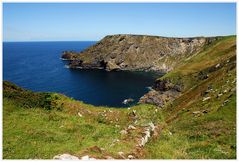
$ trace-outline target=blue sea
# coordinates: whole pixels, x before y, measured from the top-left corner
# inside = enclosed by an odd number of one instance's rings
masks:
[[[129,72],[123,71],[111,72],[107,72],[103,70],[91,70],[69,69],[65,66],[68,62],[60,59],[62,52],[67,50],[76,51],[81,51],[96,43],[92,41],[82,42],[3,42],[3,79],[10,81],[24,88],[37,92],[41,91],[46,92],[57,92],[81,101],[98,106],[105,106],[124,107],[131,106],[122,104],[123,99],[131,98],[135,100],[132,104],[136,104],[140,97],[148,91],[148,87],[152,85],[157,75],[143,72]]]

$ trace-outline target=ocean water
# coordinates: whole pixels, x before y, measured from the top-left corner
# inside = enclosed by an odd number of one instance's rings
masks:
[[[136,101],[130,104],[136,104],[140,97],[148,91],[148,87],[152,85],[157,75],[143,72],[128,72],[124,71],[112,72],[107,72],[103,70],[91,70],[69,69],[65,67],[68,61],[61,60],[60,57],[63,51],[67,50],[76,51],[81,51],[97,42],[86,42],[3,42],[3,79],[10,81],[24,88],[34,91],[57,92],[89,104],[104,106],[124,107],[131,106],[122,104],[123,99],[132,98]]]

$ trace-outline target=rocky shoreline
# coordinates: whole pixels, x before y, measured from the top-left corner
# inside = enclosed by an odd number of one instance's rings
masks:
[[[69,68],[88,69],[100,69],[110,71],[120,70],[137,71],[151,71],[163,73],[167,73],[175,69],[185,61],[196,55],[209,45],[222,37],[205,37],[183,38],[170,38],[157,36],[135,35],[108,35],[94,45],[81,52],[64,51],[61,58],[70,61],[68,66]],[[182,87],[178,84],[173,84],[168,80],[156,80],[152,88],[148,93],[141,97],[139,103],[155,104],[161,108],[166,102],[174,100],[178,95],[179,97]]]

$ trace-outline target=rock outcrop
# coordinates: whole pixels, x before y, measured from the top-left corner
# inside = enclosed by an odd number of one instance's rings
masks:
[[[156,36],[134,35],[111,35],[107,36],[100,41],[94,45],[83,51],[79,53],[70,51],[69,52],[65,51],[61,58],[70,60],[69,67],[72,68],[95,69],[104,69],[109,71],[114,70],[134,70],[155,71],[159,71],[166,72],[170,71],[176,67],[182,61],[189,58],[194,55],[201,51],[207,45],[218,39],[220,37],[212,37],[208,38],[204,37],[186,38],[171,38]]]

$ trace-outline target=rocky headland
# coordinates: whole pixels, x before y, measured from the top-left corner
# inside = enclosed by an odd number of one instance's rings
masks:
[[[117,70],[142,71],[154,71],[163,73],[167,73],[177,68],[185,62],[198,54],[211,44],[222,38],[223,37],[204,37],[182,38],[173,38],[156,36],[138,35],[108,35],[94,45],[81,52],[65,51],[62,56],[63,59],[70,60],[69,66],[70,68],[91,69],[103,69],[108,71]],[[179,95],[182,90],[182,84],[177,83],[173,84],[169,79],[165,80],[158,79],[155,83],[152,90],[141,98],[139,102],[142,103],[146,103],[155,104],[161,107],[166,103],[175,99]]]
[[[94,45],[81,52],[65,51],[61,57],[70,61],[69,68],[95,69],[94,68],[100,69],[104,69],[109,71],[114,70],[132,70],[155,71],[168,72],[172,70],[177,67],[180,63],[182,61],[193,56],[194,55],[203,50],[203,48],[219,38],[220,37],[213,37],[177,38],[170,38],[157,36],[135,35],[109,35],[104,38]]]

